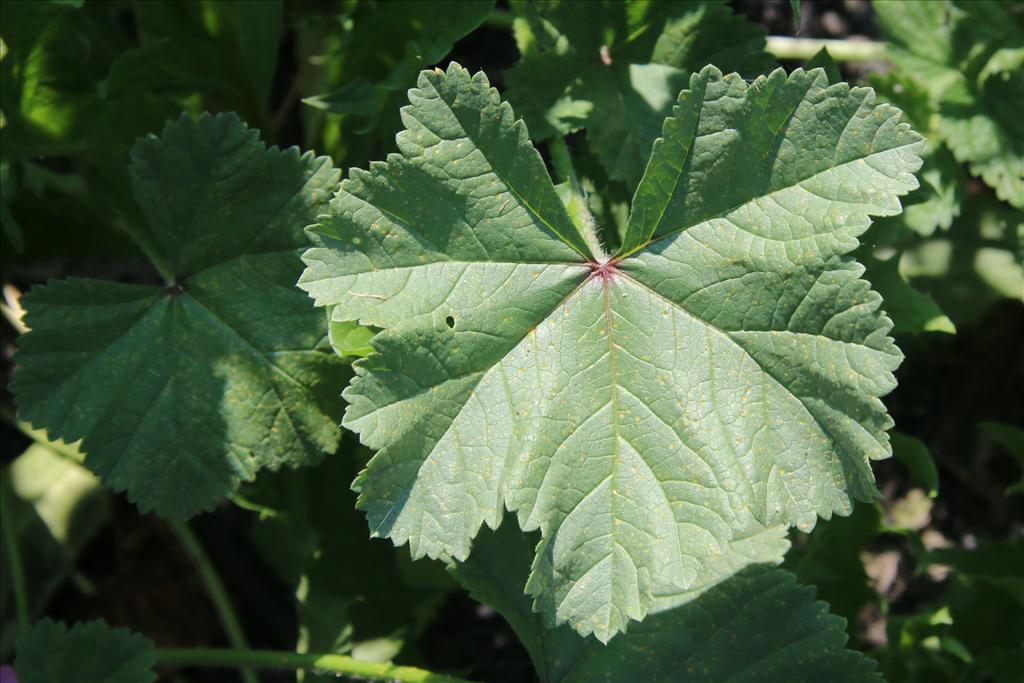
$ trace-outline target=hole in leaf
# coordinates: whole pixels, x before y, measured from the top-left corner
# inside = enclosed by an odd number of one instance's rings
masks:
[[[445,322],[448,327],[454,329],[455,325],[455,320],[453,316],[450,315],[445,318]]]

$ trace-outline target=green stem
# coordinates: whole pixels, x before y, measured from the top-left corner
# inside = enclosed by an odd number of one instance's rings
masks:
[[[226,589],[211,561],[197,538],[185,522],[174,520],[168,520],[170,527],[196,567],[204,587],[212,602],[232,648],[242,652],[249,647],[238,618],[230,601]],[[242,667],[241,673],[244,683],[260,683],[252,669]]]
[[[881,61],[887,59],[888,47],[886,42],[800,38],[781,36],[768,36],[766,50],[779,60],[798,60],[805,61],[813,57],[824,47],[835,62],[860,62]]]
[[[244,667],[299,670],[307,670],[331,674],[344,675],[377,681],[398,681],[402,683],[471,683],[466,680],[412,667],[361,661],[345,655],[255,650],[193,649],[157,649],[156,656],[158,666]]]
[[[567,143],[563,137],[555,137],[548,142],[552,164],[556,173],[562,182],[568,182],[571,190],[570,200],[566,208],[587,245],[591,250],[594,257],[601,261],[606,260],[607,256],[597,234],[597,226],[590,212],[571,158]]]
[[[0,492],[0,519],[11,577],[12,589],[15,598],[17,621],[21,628],[28,627],[30,617],[24,572],[12,518],[8,507],[6,495],[8,487],[1,487]]]

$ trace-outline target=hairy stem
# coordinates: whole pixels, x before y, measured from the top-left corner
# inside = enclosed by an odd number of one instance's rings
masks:
[[[300,670],[307,670],[324,673],[349,676],[376,681],[398,681],[402,683],[469,683],[469,681],[412,667],[360,661],[344,655],[257,650],[191,649],[157,649],[156,656],[158,665],[172,666],[227,667],[243,667]]]
[[[600,261],[605,261],[607,257],[597,233],[597,226],[590,212],[571,158],[569,150],[564,138],[556,137],[548,142],[552,164],[556,173],[561,181],[569,183],[570,189],[570,199],[566,207],[574,223],[592,252],[594,257]]]
[[[886,42],[800,38],[781,36],[769,36],[767,40],[766,50],[778,59],[785,60],[809,60],[824,47],[835,62],[858,62],[881,61],[887,59],[887,46]]]
[[[11,584],[16,606],[17,623],[22,628],[28,627],[30,617],[24,572],[14,527],[7,501],[7,490],[4,486],[0,491],[0,518],[10,574]]]
[[[185,522],[174,520],[168,520],[171,529],[193,562],[199,574],[202,583],[213,605],[231,646],[238,651],[244,651],[249,647],[238,618],[231,603],[226,590],[214,566],[197,538]],[[252,669],[243,666],[241,673],[244,683],[260,683]]]

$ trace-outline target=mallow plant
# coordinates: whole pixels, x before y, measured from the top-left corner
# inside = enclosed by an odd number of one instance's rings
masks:
[[[781,564],[792,534],[879,500],[871,462],[890,457],[892,420],[883,402],[903,358],[886,311],[890,290],[898,308],[938,308],[894,273],[877,288],[869,280],[879,266],[861,240],[875,219],[899,220],[902,196],[920,192],[917,172],[943,152],[917,134],[890,95],[842,82],[825,54],[822,68],[775,69],[761,30],[718,3],[512,3],[512,24],[522,57],[498,91],[485,73],[452,63],[418,73],[489,16],[489,3],[451,3],[454,20],[432,40],[409,33],[389,78],[374,86],[358,79],[308,102],[311,111],[357,116],[373,125],[401,116],[392,151],[365,166],[269,145],[236,114],[187,112],[133,142],[124,178],[120,227],[149,262],[151,285],[72,277],[36,286],[19,301],[25,311],[11,383],[20,426],[86,468],[140,509],[168,519],[191,547],[185,520],[227,499],[273,518],[282,502],[260,484],[341,466],[341,479],[281,487],[301,514],[281,522],[288,540],[264,543],[268,555],[301,564],[300,623],[307,637],[295,652],[249,649],[230,608],[217,603],[232,643],[231,649],[169,649],[107,622],[31,621],[22,596],[15,668],[21,683],[134,683],[155,680],[158,667],[235,667],[250,682],[266,667],[369,679],[450,683],[464,679],[390,661],[360,654],[354,603],[323,588],[393,543],[413,559],[399,573],[439,561],[460,586],[506,618],[543,681],[879,681],[874,660],[848,647],[845,622]],[[929,93],[953,154],[1016,206],[1013,150],[991,159],[962,141],[970,136],[940,92]],[[1002,88],[993,67],[978,68],[964,88]],[[23,585],[17,547],[5,526],[5,556]],[[343,502],[346,513],[326,518],[317,507],[329,497]],[[344,474],[362,458],[354,437],[373,454],[353,479]],[[308,530],[323,547],[297,549]],[[885,9],[886,29],[899,22],[896,8]],[[30,65],[32,56],[16,50],[7,59]],[[242,20],[242,33],[273,18]],[[392,102],[408,86],[405,105]]]

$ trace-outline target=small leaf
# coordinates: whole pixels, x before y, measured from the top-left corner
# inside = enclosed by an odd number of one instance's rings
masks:
[[[880,683],[873,660],[843,647],[847,639],[841,618],[829,614],[826,604],[814,601],[814,590],[799,586],[791,573],[763,566],[752,566],[721,582],[684,594],[662,596],[657,611],[606,646],[580,637],[565,626],[551,631],[531,611],[522,593],[533,543],[507,523],[495,532],[484,531],[477,540],[471,557],[451,570],[472,596],[503,614],[529,653],[541,683],[587,683],[598,680],[614,683],[685,683],[689,681],[733,681],[775,683],[865,682]]]
[[[343,363],[327,348],[325,320],[292,285],[302,269],[297,255],[306,242],[302,228],[321,212],[338,178],[326,159],[268,148],[232,114],[193,120],[185,116],[165,128],[160,138],[151,136],[136,143],[132,168],[135,196],[150,223],[133,234],[171,283],[165,287],[68,278],[35,288],[23,298],[30,331],[19,339],[18,366],[11,384],[22,418],[64,441],[83,440],[87,466],[114,490],[125,490],[143,511],[154,510],[162,516],[185,517],[210,507],[261,468],[312,463],[338,445],[336,383],[344,378]]]
[[[34,443],[3,469],[0,493],[5,499],[5,509],[11,518],[2,527],[11,529],[20,552],[30,613],[42,614],[57,590],[74,569],[75,560],[111,517],[111,498],[96,478],[77,463],[82,458],[73,445],[47,442],[39,434],[40,442]],[[16,628],[12,584],[7,580],[8,546],[5,538],[0,551],[0,566],[5,568],[4,581],[0,587],[0,602],[3,631],[13,633]]]
[[[893,330],[894,334],[908,334],[926,332],[942,332],[956,334],[956,327],[946,314],[942,311],[931,296],[916,289],[903,278],[899,271],[899,255],[894,256],[884,261],[868,254],[859,256],[866,266],[866,276],[886,302],[887,312],[894,322]]]
[[[794,29],[797,34],[799,34],[801,25],[801,0],[789,0],[790,5],[794,20]],[[814,66],[824,66],[819,63]],[[833,83],[838,81],[831,81],[831,75],[829,80]],[[808,70],[814,67],[808,66]],[[821,51],[825,51],[824,47]]]
[[[330,306],[327,310],[328,322],[328,334],[331,347],[341,358],[364,357],[372,353],[373,349],[370,341],[375,334],[375,331],[351,321],[336,322],[331,319],[333,310]]]
[[[939,494],[939,477],[935,463],[926,445],[918,439],[899,432],[890,433],[894,456],[906,466],[917,481],[925,486],[929,497],[934,498]]]
[[[525,530],[543,531],[528,589],[551,619],[606,641],[654,607],[657,595],[705,584],[739,568],[716,562],[739,538],[775,538],[751,548],[745,562],[777,562],[787,525],[810,529],[819,515],[849,514],[854,500],[877,499],[869,461],[890,455],[886,431],[892,423],[879,397],[892,389],[901,354],[887,335],[892,325],[849,253],[873,216],[899,213],[899,196],[914,188],[920,142],[892,107],[874,105],[870,90],[828,85],[822,72],[774,72],[751,83],[709,67],[693,77],[665,124],[633,203],[623,248],[612,260],[595,259],[566,211],[523,125],[485,80],[453,64],[447,71],[424,72],[403,113],[407,129],[398,135],[399,154],[351,173],[315,230],[300,285],[321,305],[334,306],[333,320],[383,328],[373,341],[376,353],[356,363],[344,424],[378,452],[355,483],[373,534],[410,544],[414,556],[465,558],[482,523],[496,526],[507,506]]]
[[[45,618],[31,626],[19,639],[16,645],[15,669],[20,683],[148,683],[155,681],[155,648],[151,641],[126,629],[112,628],[100,620],[75,624],[69,629],[63,624]]]
[[[1024,430],[1010,424],[992,421],[986,421],[980,425],[990,436],[1015,458],[1022,473],[1020,480],[1008,487],[1006,491],[1006,495],[1024,494]]]
[[[805,70],[809,71],[815,68],[823,68],[830,84],[840,83],[843,79],[836,63],[829,53],[826,47],[822,47],[805,65]],[[795,12],[799,17],[799,2],[795,0],[793,4],[797,6]]]

